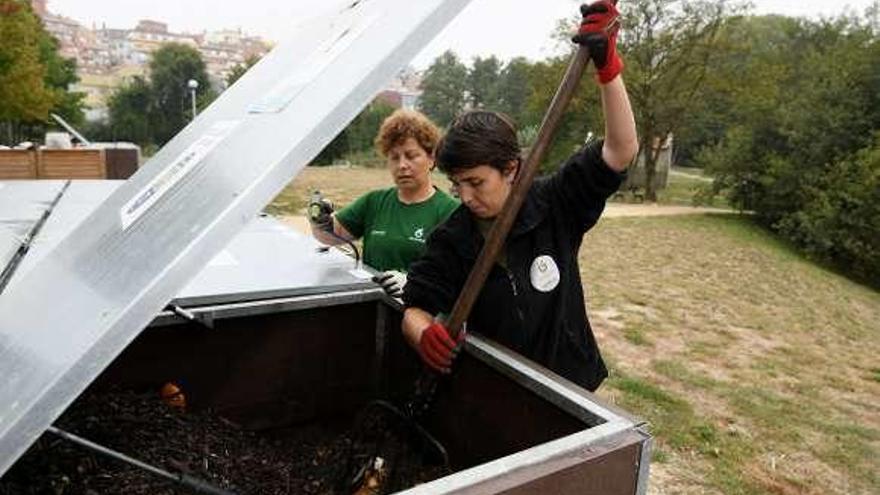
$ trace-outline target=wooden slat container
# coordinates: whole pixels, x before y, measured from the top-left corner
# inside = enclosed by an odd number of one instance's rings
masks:
[[[0,150],[0,180],[35,179],[37,176],[36,153],[31,150]]]
[[[44,149],[39,151],[37,176],[42,179],[103,179],[107,178],[105,154],[103,149]]]
[[[140,151],[136,146],[109,146],[103,148],[105,153],[107,179],[119,180],[123,180],[127,179],[137,171],[139,165]]]

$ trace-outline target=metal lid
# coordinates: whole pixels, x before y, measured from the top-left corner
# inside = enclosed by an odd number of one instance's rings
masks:
[[[0,475],[4,472],[184,286],[242,230],[264,206],[366,105],[381,88],[467,4],[467,0],[366,0],[352,2],[340,11],[300,27],[293,36],[262,59],[112,194],[0,297]]]
[[[178,306],[195,306],[334,292],[342,290],[369,290],[377,287],[368,280],[369,268],[357,269],[355,260],[334,249],[326,250],[312,237],[301,234],[274,217],[261,215],[256,217],[187,284],[171,301]],[[32,241],[27,254],[20,262],[8,286],[13,287],[63,239],[78,226],[112,193],[122,185],[123,181],[99,180],[72,181]],[[60,184],[48,181],[23,181],[16,184],[17,193],[4,195],[0,188],[0,209],[11,201],[34,208],[3,211],[11,224],[32,226],[58,192]]]
[[[64,181],[1,181],[0,186],[0,273],[5,270],[22,247],[28,243],[36,225],[54,200],[63,186]]]

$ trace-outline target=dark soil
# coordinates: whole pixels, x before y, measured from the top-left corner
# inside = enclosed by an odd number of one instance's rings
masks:
[[[370,464],[375,455],[385,459],[387,474],[378,493],[391,493],[449,474],[448,466],[429,463],[405,422],[376,408],[358,418],[344,418],[331,422],[316,422],[297,427],[258,433],[247,431],[209,411],[185,412],[165,405],[156,394],[118,393],[88,394],[80,399],[55,423],[59,428],[168,471],[187,474],[219,487],[242,494],[320,494],[353,493],[359,483],[352,482],[361,467]],[[190,489],[46,433],[28,451],[0,480],[0,495],[25,494],[87,494],[162,495],[195,493]]]

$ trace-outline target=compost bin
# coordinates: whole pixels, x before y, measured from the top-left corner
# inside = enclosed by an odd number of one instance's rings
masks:
[[[479,336],[470,334],[451,376],[442,378],[430,405],[417,421],[442,448],[445,458],[438,458],[403,418],[385,417],[396,431],[394,442],[367,438],[378,425],[362,422],[365,412],[376,398],[403,407],[423,371],[416,354],[405,344],[400,332],[401,308],[368,279],[368,271],[337,249],[327,249],[271,217],[259,216],[250,223],[95,380],[55,424],[151,464],[190,473],[236,493],[351,493],[357,488],[354,477],[366,458],[382,457],[385,475],[376,492],[439,493],[645,493],[650,440],[641,423],[547,370]],[[10,286],[120,184],[113,181],[43,182],[2,182],[0,202],[7,242],[33,237],[23,256],[4,256],[4,267],[15,263]],[[189,493],[183,488],[44,434],[0,479],[0,493],[34,493],[35,486],[64,493]],[[159,395],[168,383],[178,388],[180,404]]]

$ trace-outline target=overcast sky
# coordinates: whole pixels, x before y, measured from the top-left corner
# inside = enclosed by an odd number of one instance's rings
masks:
[[[244,2],[208,0],[126,0],[109,2],[105,0],[49,0],[49,11],[75,19],[83,24],[121,28],[132,28],[139,19],[151,19],[166,22],[173,32],[197,32],[230,28],[239,28],[248,33],[257,34],[276,41],[284,38],[290,27],[306,21],[311,17],[336,8],[345,0],[249,0]],[[580,2],[573,0],[472,0],[470,4],[413,62],[416,67],[425,68],[436,55],[451,48],[466,61],[477,55],[486,56],[493,54],[505,60],[517,56],[539,59],[553,53],[556,48],[550,36],[558,20],[573,15]],[[756,13],[776,13],[788,15],[813,17],[838,15],[849,9],[861,14],[873,0],[752,0]]]

